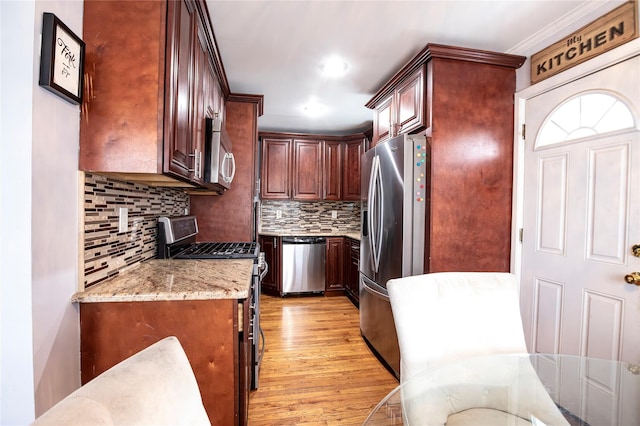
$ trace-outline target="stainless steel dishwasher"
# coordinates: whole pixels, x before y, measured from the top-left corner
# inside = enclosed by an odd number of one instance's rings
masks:
[[[326,239],[323,237],[283,237],[282,242],[282,295],[292,294],[321,293],[325,291],[325,265]]]

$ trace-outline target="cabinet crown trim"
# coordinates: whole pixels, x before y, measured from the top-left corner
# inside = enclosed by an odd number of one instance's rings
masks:
[[[427,44],[423,49],[400,69],[365,105],[368,108],[373,109],[392,92],[394,88],[408,76],[426,63],[434,59],[445,59],[472,62],[516,69],[520,68],[524,63],[527,57],[521,56],[454,46],[449,46],[437,44]]]

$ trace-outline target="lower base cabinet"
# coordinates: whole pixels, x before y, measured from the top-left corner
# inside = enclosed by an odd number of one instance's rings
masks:
[[[259,235],[259,241],[260,249],[265,255],[265,260],[269,269],[262,281],[261,287],[263,293],[275,296],[281,296],[282,292],[282,279],[281,275],[282,265],[282,237],[275,236]]]
[[[325,274],[326,278],[325,285],[325,296],[344,295],[344,237],[330,237],[326,239],[326,270]]]
[[[249,393],[251,379],[249,335],[249,308],[247,300],[228,299],[205,300],[80,303],[81,334],[81,380],[83,385],[114,365],[165,337],[176,336],[183,347],[196,377],[205,409],[213,425],[247,425]]]
[[[344,273],[345,277],[345,287],[348,298],[357,306],[359,306],[359,273],[360,251],[360,241],[350,238],[345,238],[345,259],[344,261],[345,269]]]

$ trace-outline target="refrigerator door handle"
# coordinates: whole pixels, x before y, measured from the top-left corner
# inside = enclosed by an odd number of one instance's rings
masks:
[[[373,223],[375,222],[376,213],[375,212],[375,205],[374,201],[375,195],[375,190],[376,162],[378,160],[378,156],[376,155],[371,162],[371,171],[369,175],[369,192],[367,195],[369,202],[369,219],[367,226],[369,229],[369,248],[371,252],[371,256],[369,260],[371,260],[371,268],[375,273],[377,270],[375,260],[375,250],[376,250],[374,242],[375,238],[375,231]]]
[[[380,165],[380,160],[379,156],[375,156],[377,160],[376,165],[376,173],[375,182],[376,200],[375,204],[376,214],[376,223],[377,231],[375,237],[376,248],[374,252],[375,260],[375,271],[378,272],[379,268],[382,249],[382,241],[384,218],[384,197],[382,177],[382,173]]]
[[[371,248],[371,261],[374,272],[377,272],[380,265],[380,251],[381,247],[380,230],[380,202],[379,198],[380,192],[379,178],[380,174],[380,157],[376,155],[371,163],[371,174],[369,178],[369,244]]]

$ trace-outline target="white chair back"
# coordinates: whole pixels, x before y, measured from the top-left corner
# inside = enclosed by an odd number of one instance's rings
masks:
[[[517,282],[514,275],[509,273],[469,272],[444,272],[394,279],[387,283],[401,354],[401,383],[420,372],[470,356],[494,354],[527,353],[520,312]]]

